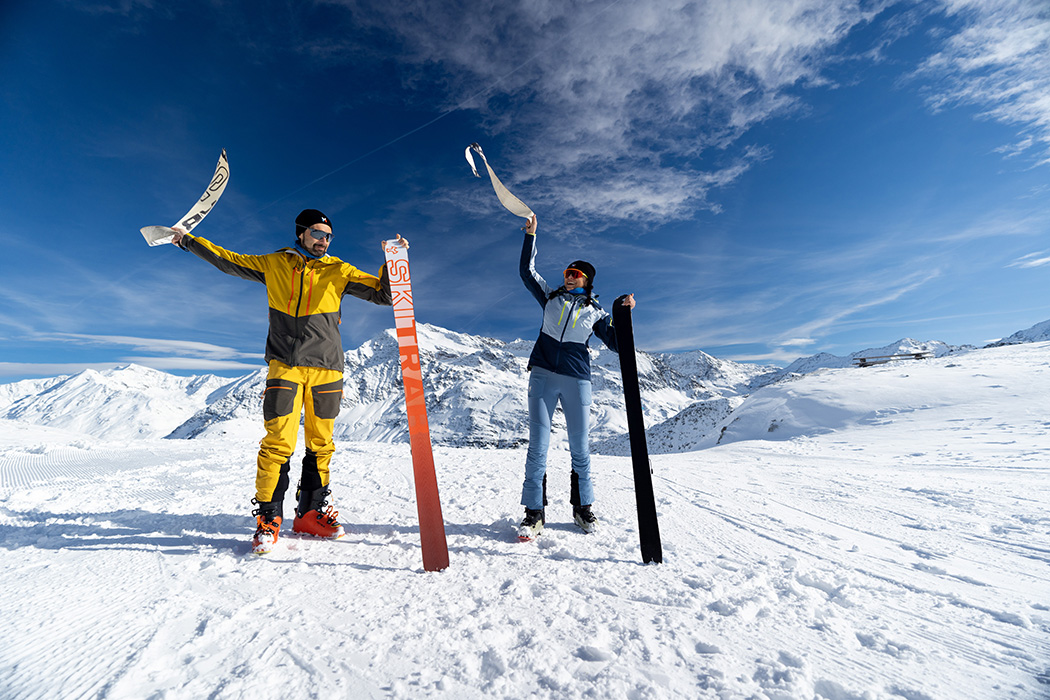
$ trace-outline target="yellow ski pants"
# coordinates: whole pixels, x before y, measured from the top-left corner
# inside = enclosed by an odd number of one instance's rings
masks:
[[[338,370],[310,367],[293,367],[271,359],[263,401],[263,412],[266,435],[261,442],[257,460],[256,499],[261,502],[270,502],[276,495],[282,498],[287,484],[287,477],[277,495],[282,469],[289,460],[295,449],[302,411],[305,406],[304,432],[308,454],[316,455],[316,464],[322,487],[329,484],[329,464],[335,448],[332,438],[335,417],[339,414],[343,385],[342,373]]]

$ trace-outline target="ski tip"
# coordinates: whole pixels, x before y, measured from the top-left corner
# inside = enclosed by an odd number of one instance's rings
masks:
[[[148,226],[140,228],[140,232],[147,243],[151,247],[170,243],[175,233],[174,229],[164,226]]]

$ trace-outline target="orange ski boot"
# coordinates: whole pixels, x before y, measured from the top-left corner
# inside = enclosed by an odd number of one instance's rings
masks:
[[[258,555],[267,554],[273,549],[277,541],[281,522],[281,517],[277,517],[269,521],[264,520],[262,516],[257,516],[258,526],[252,541],[252,552]]]
[[[252,540],[252,553],[259,555],[271,552],[277,541],[282,520],[281,513],[281,505],[280,501],[266,502],[259,502],[253,498],[253,503],[260,506],[251,513],[257,517],[257,529]]]
[[[325,499],[331,492],[326,488],[322,488],[307,492],[299,491],[299,505],[296,510],[296,516],[293,523],[293,532],[326,539],[337,539],[345,536],[345,530],[337,521],[338,512]]]

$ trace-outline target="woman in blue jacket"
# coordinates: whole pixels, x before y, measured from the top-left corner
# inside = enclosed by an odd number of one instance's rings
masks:
[[[584,261],[575,261],[565,269],[563,286],[553,289],[535,269],[537,219],[534,215],[527,223],[520,261],[520,275],[525,285],[543,308],[543,321],[540,333],[529,359],[528,399],[530,430],[521,502],[525,509],[525,516],[518,530],[519,539],[525,541],[532,539],[541,532],[545,523],[545,474],[552,418],[559,401],[565,414],[572,466],[571,500],[575,523],[588,533],[595,531],[597,521],[592,508],[594,497],[590,473],[589,438],[589,409],[591,402],[590,360],[588,342],[593,333],[615,352],[617,348],[609,313],[602,309],[593,293],[594,266]],[[632,309],[635,305],[633,295],[626,295],[622,303]]]

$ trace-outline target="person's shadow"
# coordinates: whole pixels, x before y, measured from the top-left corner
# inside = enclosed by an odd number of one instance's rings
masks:
[[[31,546],[40,549],[118,549],[141,548],[175,554],[193,551],[202,546],[247,551],[250,545],[244,534],[247,528],[245,516],[159,513],[137,509],[95,513],[53,513],[34,511],[17,514],[20,525],[0,524],[0,549],[13,550]]]
[[[18,525],[0,524],[0,549],[13,550],[29,547],[46,550],[118,550],[141,549],[175,556],[200,553],[202,546],[246,557],[250,551],[251,520],[240,514],[176,514],[133,509],[96,513],[56,513],[37,511],[17,513]],[[535,555],[529,544],[517,542],[513,520],[504,518],[490,523],[445,523],[446,537],[452,539],[449,548],[451,555],[494,556]],[[407,551],[420,547],[418,522],[402,525],[343,522],[348,535],[331,544],[361,547],[399,547]],[[313,537],[292,533],[290,517],[279,537],[289,541],[318,541]],[[551,523],[545,528],[554,531],[573,531],[576,527],[567,523]],[[356,568],[381,569],[359,560],[345,563]],[[267,560],[281,561],[288,559],[278,550],[266,555]],[[627,563],[614,557],[594,558],[580,557],[590,561]],[[520,553],[507,548],[510,543],[522,546]]]

